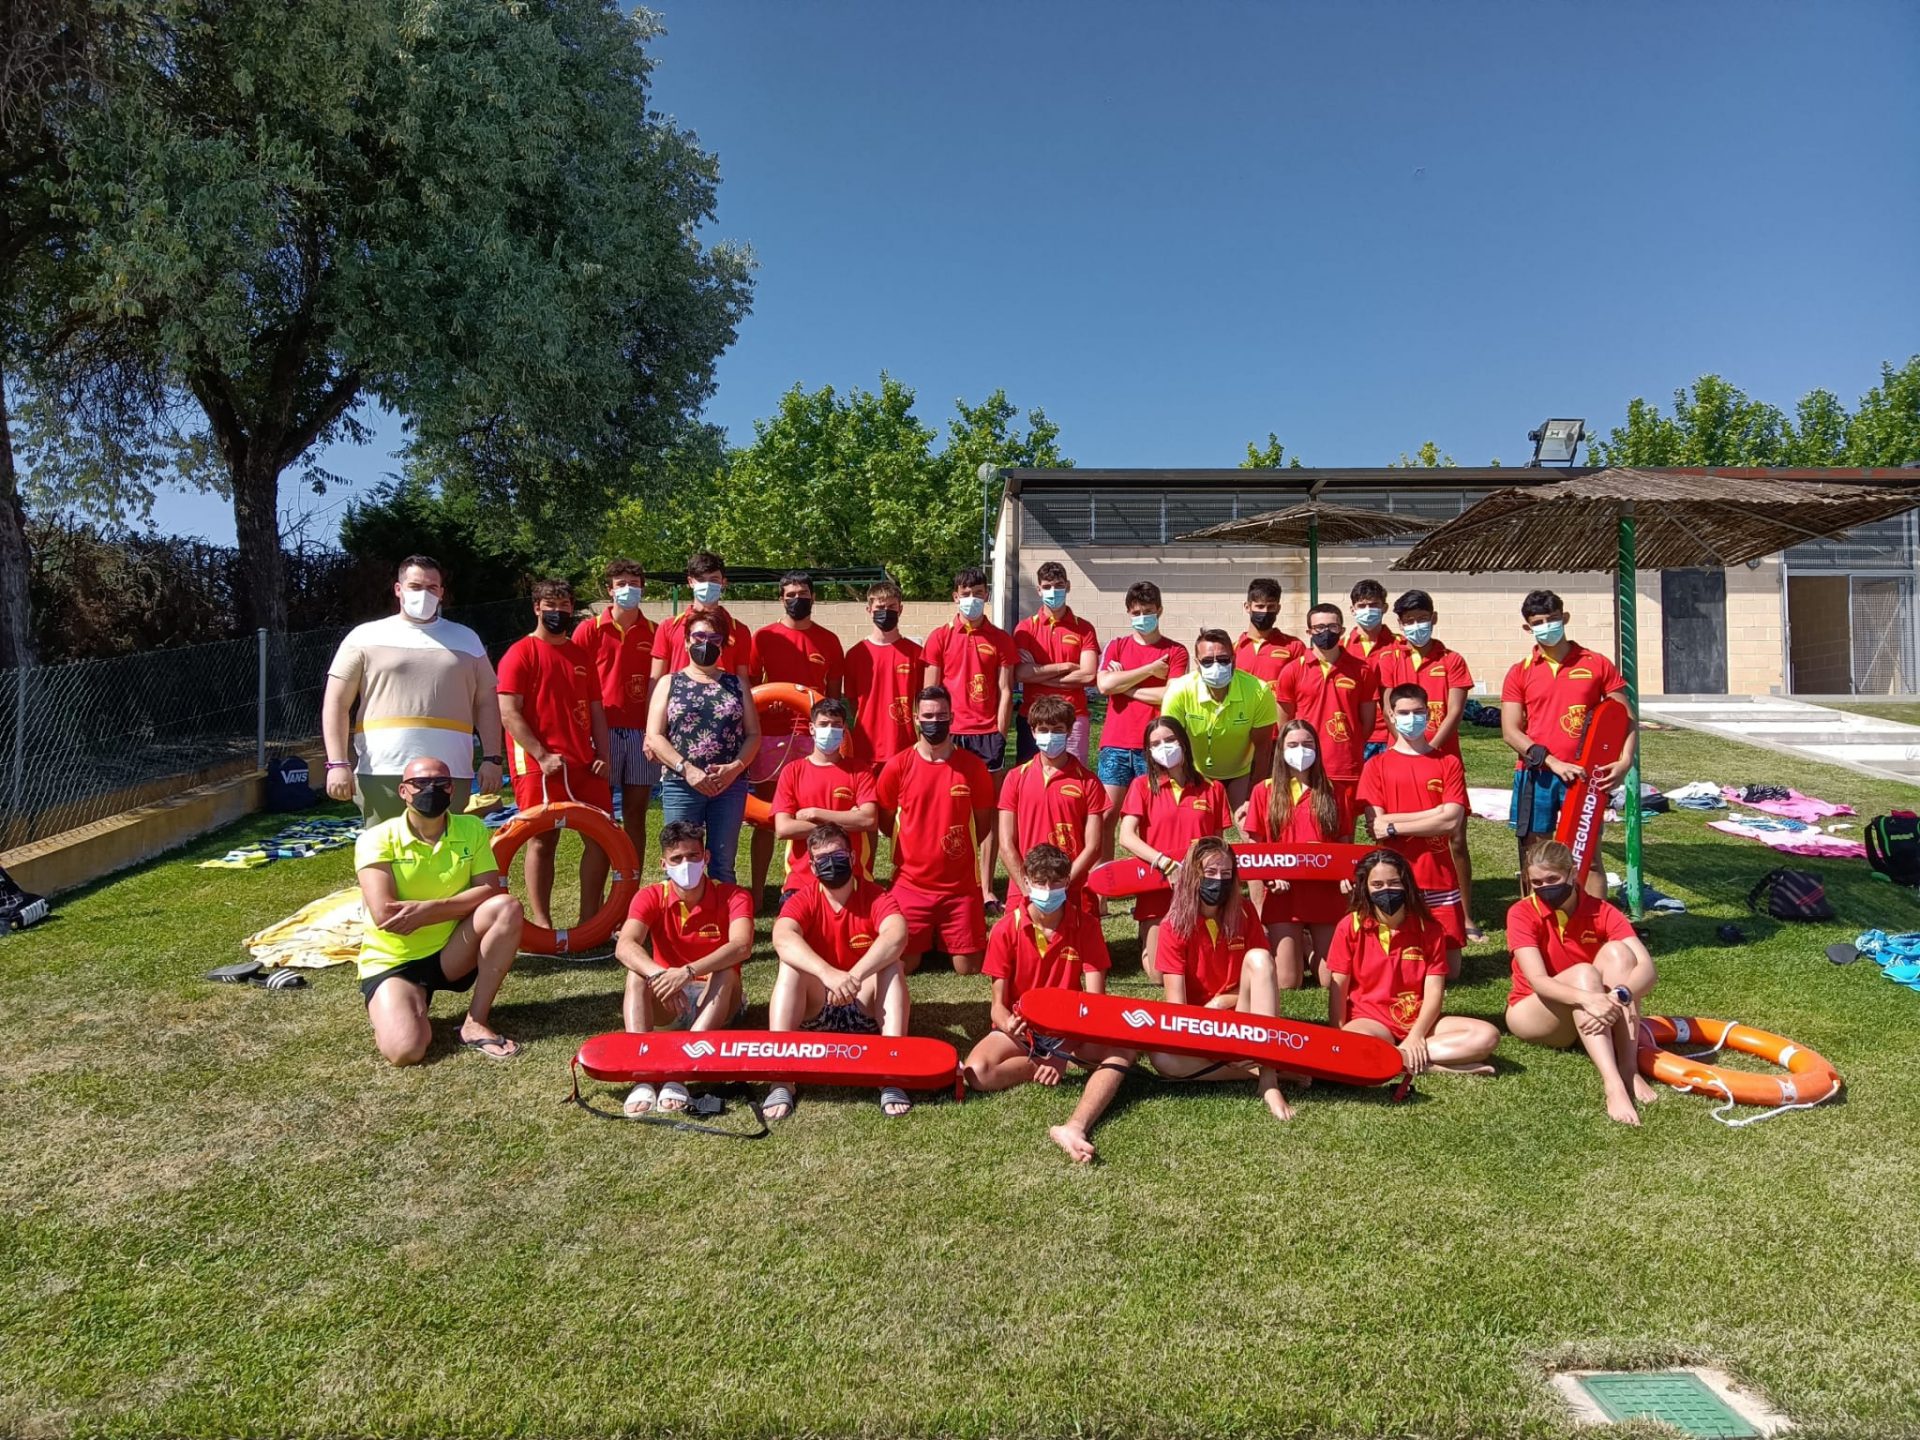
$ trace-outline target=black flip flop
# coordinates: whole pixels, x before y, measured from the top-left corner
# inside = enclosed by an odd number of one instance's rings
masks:
[[[245,983],[261,972],[265,967],[260,960],[250,960],[216,968],[205,975],[206,980],[222,983]]]
[[[1850,965],[1860,957],[1860,952],[1855,945],[1845,942],[1837,942],[1826,948],[1826,954],[1832,964],[1839,965]]]
[[[260,988],[271,990],[286,990],[307,988],[309,983],[305,977],[290,969],[275,969],[267,973],[250,976],[248,983]]]

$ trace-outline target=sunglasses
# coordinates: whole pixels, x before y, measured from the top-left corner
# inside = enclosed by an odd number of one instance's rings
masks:
[[[432,779],[417,779],[403,782],[417,791],[424,790],[450,794],[454,784],[450,778],[434,778]]]

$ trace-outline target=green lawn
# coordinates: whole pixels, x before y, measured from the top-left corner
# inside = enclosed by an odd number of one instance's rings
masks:
[[[1571,1433],[1540,1379],[1549,1367],[1712,1362],[1765,1393],[1817,1438],[1920,1434],[1919,996],[1820,953],[1861,927],[1920,928],[1920,905],[1851,864],[1816,862],[1844,921],[1789,929],[1743,916],[1739,897],[1775,858],[1681,813],[1650,822],[1650,877],[1694,912],[1654,921],[1662,1010],[1735,1017],[1786,1034],[1831,1056],[1849,1081],[1844,1101],[1739,1131],[1712,1124],[1704,1100],[1665,1094],[1637,1132],[1607,1123],[1586,1061],[1502,1043],[1496,1080],[1423,1080],[1414,1103],[1317,1086],[1287,1126],[1270,1121],[1248,1086],[1178,1088],[1138,1079],[1097,1136],[1104,1164],[1071,1168],[1044,1138],[1071,1096],[1032,1089],[885,1120],[870,1096],[812,1092],[773,1138],[752,1145],[597,1119],[566,1105],[568,1058],[582,1036],[618,1026],[615,969],[531,960],[509,981],[496,1020],[529,1048],[511,1065],[456,1051],[450,998],[432,1064],[394,1073],[375,1060],[351,976],[331,971],[308,993],[272,994],[202,982],[248,932],[351,877],[348,852],[251,872],[201,871],[190,864],[274,827],[257,819],[61,904],[55,922],[0,943],[9,1042],[0,1053],[0,1429],[7,1433],[808,1436],[1490,1437]],[[1916,798],[1912,789],[1676,730],[1647,737],[1649,779],[1786,782],[1873,813]],[[940,973],[915,978],[916,1029],[966,1042],[986,1025],[985,983]],[[1481,920],[1493,928],[1514,892],[1506,831],[1475,823]],[[1497,1018],[1505,998],[1505,954],[1493,943],[1472,954],[1454,1007]],[[1468,758],[1477,783],[1499,783],[1505,751],[1476,731]],[[1140,991],[1131,923],[1115,921],[1119,990]],[[772,967],[764,949],[748,972],[761,1026]],[[1737,916],[1753,943],[1724,947],[1713,929]],[[1291,996],[1290,1013],[1322,1018],[1322,995]]]
[[[1821,702],[1825,708],[1908,724],[1920,725],[1920,697],[1908,700],[1890,699],[1870,701]]]

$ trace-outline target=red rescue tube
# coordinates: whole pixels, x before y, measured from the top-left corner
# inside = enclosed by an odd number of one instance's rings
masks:
[[[959,1071],[958,1053],[950,1043],[924,1036],[892,1037],[800,1031],[778,1032],[721,1029],[709,1031],[609,1032],[583,1042],[573,1063],[595,1080],[616,1083],[657,1083],[668,1080],[705,1082],[790,1080],[808,1084],[872,1088],[891,1086],[912,1090],[932,1090],[954,1085]]]
[[[630,838],[622,827],[597,807],[573,801],[558,801],[520,812],[497,832],[491,842],[495,860],[502,874],[508,873],[513,858],[530,837],[569,828],[599,846],[609,858],[611,881],[607,898],[599,910],[573,928],[556,931],[527,922],[523,928],[520,948],[525,954],[562,955],[598,948],[611,939],[622,924],[639,887],[639,863]]]
[[[1343,842],[1239,842],[1231,845],[1241,880],[1337,883],[1352,878],[1354,867],[1377,847]],[[1126,898],[1169,891],[1169,882],[1156,868],[1131,856],[1094,866],[1087,876],[1088,890],[1103,898]]]

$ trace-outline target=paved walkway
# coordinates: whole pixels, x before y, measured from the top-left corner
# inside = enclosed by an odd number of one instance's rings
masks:
[[[1836,763],[1860,772],[1920,784],[1920,727],[1780,697],[1642,698],[1641,710],[1645,716],[1830,763]]]

